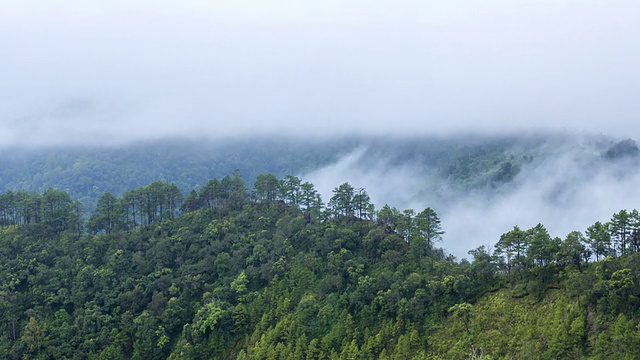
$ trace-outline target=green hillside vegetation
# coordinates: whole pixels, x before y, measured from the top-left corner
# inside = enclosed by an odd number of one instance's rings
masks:
[[[0,191],[19,190],[43,192],[49,188],[63,190],[84,204],[88,212],[92,212],[99,197],[108,192],[121,196],[127,191],[159,180],[173,182],[183,193],[202,186],[211,178],[221,178],[237,169],[244,178],[253,179],[261,173],[273,173],[280,177],[290,173],[303,173],[331,163],[354,149],[356,145],[355,140],[305,142],[292,140],[254,139],[242,141],[219,141],[166,139],[161,141],[134,144],[118,147],[62,147],[27,149],[4,149],[0,155]]]
[[[640,213],[622,210],[605,223],[598,222],[583,232],[573,232],[562,239],[550,236],[542,224],[526,230],[515,227],[499,238],[494,249],[480,248],[470,251],[474,261],[457,260],[436,246],[444,233],[434,210],[400,210],[387,206],[375,211],[365,189],[340,184],[325,205],[313,185],[296,177],[259,174],[251,191],[237,172],[211,181],[183,196],[176,184],[159,181],[124,192],[122,196],[103,193],[87,222],[83,221],[82,207],[67,192],[49,189],[43,193],[5,192],[0,199],[0,358],[17,359],[402,359],[637,358],[640,347],[639,311],[640,305]]]

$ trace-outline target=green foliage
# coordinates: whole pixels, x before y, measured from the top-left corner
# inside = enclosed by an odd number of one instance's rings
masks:
[[[0,354],[7,359],[228,359],[329,359],[526,358],[637,358],[640,345],[640,254],[634,244],[635,223],[629,219],[628,231],[598,222],[584,233],[572,232],[564,239],[552,238],[542,224],[525,231],[516,226],[500,238],[493,254],[484,246],[469,252],[474,259],[458,261],[434,246],[444,233],[434,209],[400,211],[385,205],[377,214],[371,209],[366,191],[342,183],[335,191],[327,212],[312,185],[290,175],[279,181],[274,175],[260,176],[251,194],[237,172],[190,192],[184,202],[175,183],[155,182],[125,192],[121,197],[105,192],[82,232],[81,212],[67,192],[50,189],[41,194],[11,191],[0,195]],[[603,252],[609,238],[615,239],[617,252]],[[603,255],[621,255],[592,262]]]
[[[158,181],[174,183],[183,192],[202,187],[212,178],[221,178],[237,169],[245,179],[255,179],[260,173],[273,173],[280,177],[290,173],[304,173],[335,161],[358,146],[355,140],[343,139],[313,142],[277,138],[211,142],[205,141],[165,140],[118,147],[68,147],[33,149],[4,149],[0,157],[0,168],[2,172],[0,179],[0,192],[23,189],[28,191],[41,193],[49,188],[63,189],[75,199],[79,199],[90,212],[94,209],[99,198],[107,191],[119,197],[129,190]]]

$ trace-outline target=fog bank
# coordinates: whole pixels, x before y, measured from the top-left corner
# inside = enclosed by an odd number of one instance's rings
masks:
[[[325,1],[317,3],[277,0],[266,3],[255,1],[134,1],[25,0],[0,2],[0,71],[3,80],[0,86],[0,145],[114,144],[173,136],[208,136],[216,139],[252,135],[334,136],[338,134],[448,134],[464,131],[493,133],[536,129],[571,130],[639,137],[640,93],[640,47],[636,46],[640,33],[640,2],[629,0],[599,1],[542,0],[477,2],[469,0],[442,2],[409,0],[389,1]]]
[[[512,181],[493,187],[466,189],[453,183],[451,179],[444,179],[412,162],[390,163],[383,158],[373,162],[365,157],[366,149],[360,149],[334,164],[302,176],[316,185],[327,201],[331,197],[333,188],[346,181],[356,187],[365,187],[377,209],[386,203],[399,209],[412,208],[418,211],[430,206],[439,214],[445,234],[442,247],[459,258],[469,258],[468,251],[482,245],[493,247],[503,233],[507,232],[515,225],[526,229],[542,222],[553,236],[565,237],[571,230],[583,231],[597,221],[608,221],[614,213],[622,209],[640,208],[640,168],[635,158],[612,160],[603,158],[598,149],[573,143],[563,147],[537,148],[538,155],[534,161],[522,164],[522,169]]]

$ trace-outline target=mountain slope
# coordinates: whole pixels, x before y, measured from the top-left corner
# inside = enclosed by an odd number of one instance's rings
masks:
[[[357,198],[351,198],[350,213],[345,214],[338,192],[326,206],[297,204],[285,191],[271,200],[268,191],[251,198],[237,176],[232,180],[233,192],[210,193],[207,186],[198,195],[213,199],[190,203],[179,216],[154,216],[135,222],[132,229],[97,227],[98,234],[84,234],[72,214],[75,210],[61,192],[49,191],[43,195],[41,214],[30,222],[5,222],[0,230],[0,354],[7,359],[230,359],[353,359],[500,358],[634,358],[640,342],[640,268],[640,213],[620,211],[606,224],[596,223],[583,234],[575,231],[563,239],[551,237],[542,224],[526,230],[515,227],[501,236],[493,250],[482,247],[472,250],[473,262],[457,261],[433,244],[438,234],[437,215],[428,209],[417,212],[385,208],[374,214],[356,212]],[[2,217],[11,220],[17,217],[3,210]],[[95,216],[104,216],[109,210],[103,207]]]

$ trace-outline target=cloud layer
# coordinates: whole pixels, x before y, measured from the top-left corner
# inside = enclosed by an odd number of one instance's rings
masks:
[[[171,136],[240,136],[257,132],[315,136],[351,133],[449,133],[463,130],[491,132],[528,129],[565,129],[631,135],[637,134],[640,109],[640,48],[636,44],[640,34],[640,3],[631,0],[595,1],[544,0],[540,1],[487,1],[456,0],[444,3],[428,1],[326,1],[311,3],[286,0],[266,1],[131,1],[0,1],[0,70],[3,79],[0,89],[0,144],[107,143]]]
[[[604,160],[599,150],[591,144],[575,137],[562,142],[535,148],[536,160],[524,166],[512,182],[495,188],[487,187],[465,190],[452,184],[452,179],[439,178],[434,171],[411,162],[390,163],[387,156],[372,162],[366,159],[366,149],[360,149],[331,165],[301,176],[315,184],[325,199],[330,199],[334,187],[344,182],[350,182],[354,187],[365,187],[377,209],[386,204],[402,209],[411,208],[420,211],[427,207],[433,208],[440,216],[445,233],[442,247],[459,258],[468,257],[468,251],[482,245],[492,248],[502,234],[510,230],[515,224],[526,230],[542,222],[553,236],[565,237],[571,230],[583,231],[597,221],[607,222],[614,213],[622,209],[631,210],[640,206],[640,173],[636,159]]]

